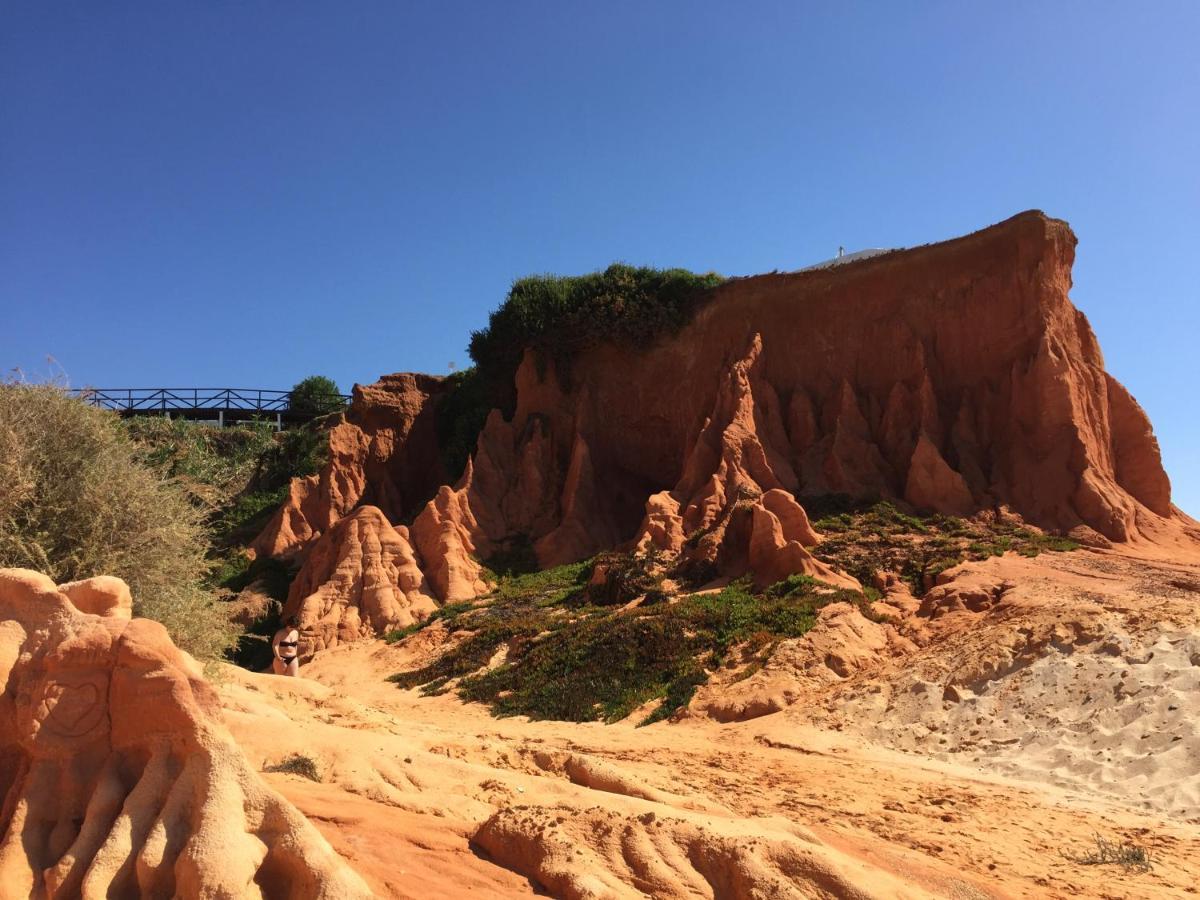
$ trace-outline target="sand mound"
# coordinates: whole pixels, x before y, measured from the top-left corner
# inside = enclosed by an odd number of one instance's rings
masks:
[[[365,886],[302,815],[261,781],[220,723],[218,699],[191,658],[174,647],[160,624],[131,617],[130,594],[122,581],[103,578],[58,587],[36,572],[0,569],[0,717],[0,884],[6,897],[50,898],[79,896],[356,898],[370,896]]]
[[[696,820],[647,812],[634,816],[596,807],[583,810],[567,807],[514,807],[497,812],[479,830],[474,839],[498,861],[532,877],[558,897],[573,900],[632,897],[679,898],[717,897],[732,900],[826,897],[859,898],[916,897],[931,896],[878,869],[838,853],[784,821]]]
[[[885,613],[872,622],[855,609],[829,607],[805,638],[784,642],[759,673],[733,684],[718,681],[699,692],[689,711],[726,722],[787,710],[788,717],[860,734],[886,746],[972,764],[1186,818],[1200,818],[1200,645],[1200,565],[1141,560],[1110,553],[1047,554],[1032,560],[1011,556],[967,564],[944,574],[945,581],[916,601],[890,592],[876,609]]]

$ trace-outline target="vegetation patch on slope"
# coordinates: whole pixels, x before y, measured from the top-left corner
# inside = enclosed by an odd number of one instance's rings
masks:
[[[271,423],[249,423],[220,429],[204,423],[155,417],[135,417],[118,421],[135,443],[138,461],[179,486],[203,513],[209,526],[214,545],[219,548],[246,543],[254,537],[285,498],[290,479],[316,473],[327,459],[328,445],[321,421],[277,433]]]
[[[944,516],[908,514],[889,502],[862,503],[840,495],[805,499],[825,540],[812,551],[824,561],[855,576],[865,585],[864,593],[836,589],[805,575],[795,575],[755,593],[746,578],[713,593],[672,596],[663,577],[667,563],[655,557],[606,552],[589,561],[538,572],[530,550],[519,543],[491,562],[496,590],[478,601],[445,607],[428,620],[387,636],[398,641],[436,621],[463,638],[426,666],[391,676],[394,683],[436,694],[452,687],[465,699],[487,703],[496,714],[579,721],[623,719],[644,703],[660,701],[645,722],[665,718],[684,705],[717,668],[731,661],[732,650],[748,675],[768,658],[778,640],[801,636],[816,624],[819,608],[834,602],[851,602],[872,619],[869,603],[880,595],[871,585],[876,571],[898,572],[920,594],[942,570],[958,563],[1014,551],[1028,556],[1077,548],[1078,544],[1007,520],[967,520]]]
[[[743,579],[717,593],[615,606],[599,605],[589,596],[588,582],[595,563],[589,562],[503,578],[493,595],[440,616],[448,630],[468,636],[427,666],[391,677],[400,687],[422,687],[427,694],[442,691],[453,678],[462,698],[487,703],[497,715],[524,715],[542,719],[617,721],[651,700],[661,701],[642,724],[667,717],[685,704],[736,645],[751,654],[785,637],[798,637],[814,626],[818,609],[834,601],[865,602],[859,593],[832,589],[810,578],[796,577],[758,594]],[[608,554],[605,565],[614,566],[613,554]]]
[[[968,560],[981,560],[1011,551],[1033,558],[1043,552],[1062,552],[1078,549],[1081,544],[1069,538],[1044,533],[1016,521],[997,517],[971,520],[937,514],[923,515],[905,513],[888,501],[857,501],[843,494],[800,498],[823,541],[811,550],[817,558],[857,578],[863,585],[869,585],[876,571],[900,573],[918,594],[929,588],[939,573]]]
[[[201,514],[205,530],[206,554],[209,566],[201,584],[217,600],[231,601],[248,588],[262,611],[252,622],[244,618],[225,654],[230,661],[247,668],[261,669],[271,661],[270,638],[280,624],[280,611],[296,572],[295,565],[268,558],[251,559],[245,549],[285,499],[291,479],[316,473],[327,459],[328,445],[325,429],[330,420],[316,420],[279,433],[267,422],[216,428],[204,423],[153,417],[137,417],[117,422],[133,439],[139,462],[182,490]],[[233,606],[221,602],[216,608],[227,614]]]

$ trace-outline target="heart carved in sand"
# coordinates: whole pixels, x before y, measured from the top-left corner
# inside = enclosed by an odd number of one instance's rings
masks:
[[[101,721],[104,715],[100,687],[93,681],[70,682],[50,681],[44,687],[38,718],[48,731],[62,737],[80,737],[92,731]]]

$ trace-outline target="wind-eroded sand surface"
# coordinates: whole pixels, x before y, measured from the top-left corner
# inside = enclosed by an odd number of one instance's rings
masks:
[[[323,653],[299,680],[235,673],[221,688],[228,722],[253,762],[269,766],[296,752],[311,755],[321,768],[322,784],[284,773],[268,775],[383,897],[550,895],[581,898],[626,896],[1147,897],[1195,895],[1200,881],[1200,812],[1197,808],[1197,708],[1199,567],[1088,553],[971,564],[958,585],[993,579],[1007,585],[988,606],[899,615],[895,639],[874,655],[858,653],[856,671],[830,677],[796,656],[822,639],[814,631],[753,677],[707,690],[708,700],[773,692],[779,713],[723,723],[703,714],[704,694],[684,720],[647,727],[498,720],[449,694],[429,699],[383,681],[433,651],[438,629],[429,629],[403,645],[359,644]],[[1150,872],[1078,864],[1064,857],[1091,849],[1096,835],[1147,846],[1155,859]]]

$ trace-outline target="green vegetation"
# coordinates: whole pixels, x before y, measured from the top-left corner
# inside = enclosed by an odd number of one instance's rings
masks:
[[[800,636],[815,624],[817,610],[828,602],[863,602],[860,593],[834,590],[808,578],[795,578],[755,595],[746,581],[736,582],[717,594],[688,596],[671,602],[643,602],[628,609],[597,605],[588,597],[587,584],[595,563],[580,563],[529,574],[503,577],[495,593],[477,603],[441,615],[449,631],[466,633],[467,637],[427,666],[390,678],[402,687],[422,687],[427,694],[443,691],[451,679],[459,679],[458,692],[466,699],[487,702],[496,714],[584,721],[622,719],[647,701],[661,700],[643,724],[665,718],[684,705],[737,645],[748,655],[766,651],[780,638]],[[607,571],[640,571],[645,566],[606,553],[603,561]],[[502,664],[486,668],[500,650],[506,650]]]
[[[210,567],[203,586],[218,599],[231,600],[241,591],[250,587],[274,601],[257,621],[248,626],[225,652],[229,660],[245,668],[260,669],[270,662],[269,640],[280,624],[280,611],[296,569],[270,558],[250,560],[244,548],[261,530],[285,498],[291,478],[315,474],[327,459],[328,443],[321,423],[311,423],[276,434],[272,424],[262,423],[218,429],[202,423],[146,417],[123,420],[121,424],[134,439],[140,461],[181,487],[203,513]]]
[[[451,388],[441,401],[437,410],[437,424],[438,440],[442,461],[451,484],[456,482],[464,470],[468,460],[475,449],[477,439],[493,406],[490,394],[478,367],[472,367],[452,374],[448,378]]]
[[[503,304],[490,315],[488,327],[471,335],[470,356],[489,379],[509,383],[524,350],[530,347],[554,362],[559,378],[569,382],[570,359],[581,351],[608,341],[643,348],[686,324],[703,301],[705,293],[725,280],[715,273],[700,275],[681,269],[658,270],[615,263],[603,271],[576,277],[541,275],[516,280]]]
[[[497,407],[510,414],[514,400],[514,375],[524,352],[532,348],[540,362],[551,360],[561,384],[570,385],[571,359],[580,352],[606,342],[645,348],[661,337],[676,332],[688,322],[705,299],[707,292],[725,279],[714,273],[700,275],[681,269],[658,270],[615,263],[602,271],[574,277],[547,275],[530,276],[514,282],[503,304],[490,314],[488,326],[471,334],[470,353],[475,366],[449,376],[451,390],[443,397],[436,419],[443,464],[452,483],[460,476],[491,410]]]
[[[178,484],[194,503],[210,515],[217,513],[239,494],[254,475],[260,459],[274,444],[274,427],[265,422],[229,428],[215,428],[186,420],[152,416],[139,416],[119,421],[135,444],[137,461]]]
[[[542,606],[554,606],[579,600],[583,596],[585,586],[593,570],[593,563],[589,560],[542,570],[518,570],[501,573],[490,568],[485,574],[498,585],[492,594],[495,604],[503,606],[514,606],[533,603]]]
[[[395,643],[431,625],[440,619],[453,619],[462,613],[466,612],[473,608],[475,604],[471,600],[453,603],[449,603],[435,610],[424,619],[407,626],[390,631],[383,635],[383,639],[388,643]]]
[[[647,553],[639,555],[613,552],[601,554],[595,558],[595,566],[603,568],[604,578],[601,584],[589,590],[589,600],[600,606],[623,605],[641,596],[645,597],[645,603],[650,604],[662,601],[665,597],[659,555],[652,547]]]
[[[700,275],[681,269],[660,270],[613,264],[603,271],[576,277],[545,275],[525,277],[514,282],[503,304],[490,314],[488,326],[471,334],[470,354],[476,365],[448,377],[452,388],[439,405],[437,424],[443,464],[452,483],[462,474],[491,409],[498,408],[510,413],[514,399],[514,376],[525,349],[533,349],[541,361],[551,360],[562,384],[570,385],[571,359],[582,350],[607,342],[645,348],[661,337],[676,332],[688,322],[705,299],[706,293],[725,279],[714,273]]]
[[[907,514],[888,501],[860,502],[843,495],[801,498],[802,503],[814,518],[813,526],[826,539],[812,551],[820,559],[852,575],[865,585],[870,584],[874,573],[881,570],[897,572],[911,584],[915,593],[923,592],[941,572],[966,560],[980,560],[1012,551],[1031,557],[1047,551],[1060,552],[1078,549],[1080,544],[1068,538],[1046,534],[1014,522],[1000,519],[984,522],[939,515],[922,516]]]
[[[213,523],[213,529],[219,546],[230,546],[247,543],[256,536],[286,497],[289,484],[293,478],[316,474],[328,460],[328,441],[326,431],[317,423],[308,423],[299,427],[280,432],[260,456],[253,475],[245,486],[220,513]]]
[[[193,501],[193,494],[143,463],[143,448],[132,442],[114,414],[90,407],[52,385],[0,384],[0,557],[0,565],[36,569],[61,582],[105,574],[123,578],[132,590],[136,614],[163,622],[177,644],[201,659],[217,659],[230,645],[234,635],[223,610],[204,585],[210,568],[204,508]]]
[[[734,681],[758,671],[780,640],[805,634],[816,622],[819,609],[832,602],[853,602],[867,618],[875,618],[869,604],[880,596],[871,583],[876,570],[898,571],[920,591],[939,571],[968,559],[981,559],[1011,550],[1027,555],[1074,549],[1077,543],[1004,520],[970,521],[945,516],[908,514],[889,502],[862,503],[843,496],[805,498],[826,538],[814,551],[822,559],[856,576],[864,585],[864,592],[838,590],[799,573],[756,593],[744,578],[715,593],[675,597],[667,594],[666,559],[609,552],[588,561],[538,572],[529,542],[518,541],[488,562],[497,589],[479,601],[444,607],[434,618],[459,639],[428,665],[390,677],[396,684],[434,694],[453,688],[465,699],[487,703],[495,714],[582,721],[623,719],[643,704],[659,701],[642,724],[666,718],[686,704],[719,667],[731,667]],[[426,626],[426,622],[388,635],[397,641]]]
[[[137,460],[180,487],[204,515],[214,553],[219,556],[234,552],[220,561],[218,569],[222,572],[245,565],[237,548],[253,539],[285,498],[290,479],[316,473],[327,459],[328,444],[323,429],[314,422],[276,434],[273,425],[264,422],[217,429],[203,423],[154,417],[134,417],[120,422],[135,444]],[[227,580],[224,575],[215,581],[220,585]]]
[[[306,378],[294,385],[291,391],[290,408],[293,412],[314,416],[321,416],[342,411],[346,406],[335,381],[324,376],[314,375]]]

